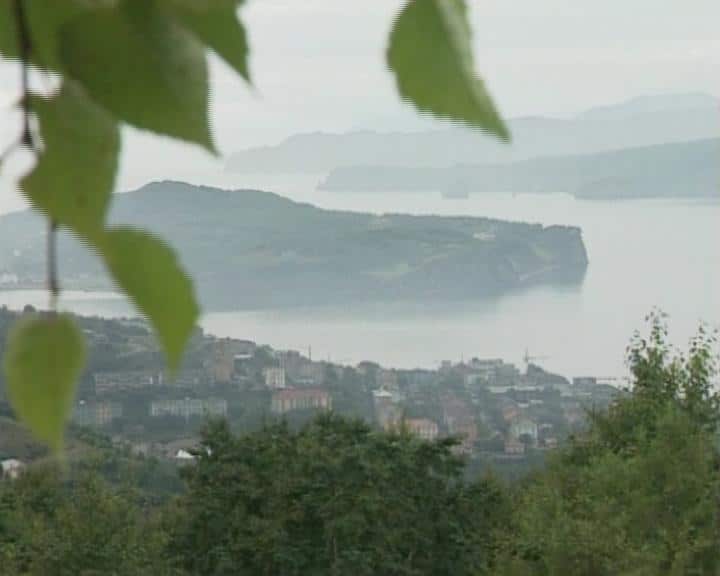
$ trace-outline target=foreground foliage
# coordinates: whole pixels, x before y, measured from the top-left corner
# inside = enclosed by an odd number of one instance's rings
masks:
[[[462,462],[451,453],[451,442],[425,443],[406,435],[375,433],[362,423],[329,416],[319,418],[296,435],[283,426],[275,426],[249,437],[233,438],[222,424],[209,429],[196,467],[188,469],[188,494],[180,500],[183,528],[177,532],[175,554],[192,574],[461,574],[483,574],[492,562],[495,535],[506,504],[499,486],[490,481],[467,485],[462,482]]]
[[[180,496],[155,498],[121,480],[124,475],[105,458],[95,473],[59,475],[56,470],[32,470],[17,480],[0,483],[0,564],[3,574],[57,575],[84,574],[165,574],[203,576],[246,574],[523,575],[720,575],[720,471],[717,440],[718,398],[713,387],[716,370],[712,339],[701,333],[686,357],[675,356],[666,344],[662,325],[655,321],[649,340],[636,339],[628,355],[635,385],[606,411],[590,414],[589,428],[551,458],[548,466],[515,485],[505,485],[489,477],[470,483],[463,478],[464,463],[453,454],[451,441],[426,443],[408,435],[379,432],[358,421],[325,414],[296,432],[280,424],[249,435],[234,435],[224,422],[209,423],[194,463],[182,469],[186,487]]]
[[[163,556],[163,531],[159,530],[153,518],[148,518],[139,501],[130,494],[111,487],[96,474],[87,473],[66,483],[59,481],[58,470],[51,467],[29,472],[0,493],[0,573],[9,576],[21,575],[74,576],[81,574],[110,574],[122,576],[164,574],[167,564]]]
[[[591,575],[720,574],[720,464],[717,439],[718,397],[712,384],[718,372],[712,352],[714,339],[701,332],[691,344],[689,357],[674,356],[666,343],[663,325],[655,317],[649,340],[635,339],[628,356],[634,378],[632,393],[616,402],[607,412],[591,414],[590,429],[559,454],[547,469],[519,493],[514,526],[506,559],[507,574],[586,574]]]

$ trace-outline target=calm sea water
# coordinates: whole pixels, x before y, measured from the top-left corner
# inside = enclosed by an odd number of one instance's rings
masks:
[[[280,310],[242,311],[208,314],[201,320],[204,328],[215,335],[248,338],[280,348],[311,349],[313,357],[351,364],[366,359],[397,367],[435,367],[443,359],[457,360],[471,356],[498,357],[521,364],[525,352],[543,359],[538,363],[569,376],[589,374],[608,377],[625,374],[624,350],[634,331],[645,329],[644,317],[655,307],[667,312],[672,341],[682,347],[702,322],[720,327],[720,202],[667,200],[579,201],[564,195],[476,195],[464,200],[445,200],[438,194],[383,193],[377,194],[315,192],[316,177],[222,176],[204,182],[235,188],[258,187],[327,208],[377,212],[486,216],[511,220],[581,226],[591,263],[582,285],[569,288],[540,287],[491,301],[427,304],[412,303],[372,304]],[[107,294],[67,293],[63,305],[79,313],[111,316],[128,315],[132,312],[123,299]],[[43,306],[48,298],[40,292],[0,293],[0,303],[16,308],[28,303]]]

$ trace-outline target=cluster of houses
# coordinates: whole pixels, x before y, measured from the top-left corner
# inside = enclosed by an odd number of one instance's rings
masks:
[[[187,397],[180,399],[165,399],[152,401],[150,405],[150,416],[155,417],[169,416],[182,418],[187,420],[193,417],[225,417],[227,414],[227,402],[225,399],[212,397],[206,398],[191,398]]]
[[[79,425],[103,428],[128,417],[128,411],[140,408],[146,419],[173,418],[186,421],[208,417],[235,417],[243,410],[232,412],[232,405],[240,391],[259,394],[268,415],[283,416],[300,411],[333,410],[339,375],[348,370],[357,377],[356,384],[372,407],[372,417],[379,428],[389,430],[402,428],[428,441],[450,435],[458,439],[457,452],[468,455],[489,452],[519,458],[529,450],[554,448],[573,427],[582,423],[588,404],[608,403],[618,390],[592,378],[576,378],[572,382],[529,363],[524,371],[500,359],[474,359],[458,362],[445,361],[435,370],[390,370],[369,362],[350,367],[315,361],[297,351],[276,351],[247,340],[211,337],[199,334],[194,361],[184,366],[171,378],[160,369],[135,369],[95,372],[92,376],[92,392],[81,397],[74,407],[73,420]],[[134,345],[141,351],[147,338],[141,334]],[[328,384],[330,378],[335,382],[335,389]]]
[[[468,362],[445,362],[430,377],[417,371],[397,372],[393,377],[383,373],[378,379],[379,387],[373,391],[373,404],[377,425],[387,430],[403,428],[426,440],[450,435],[458,439],[457,452],[471,456],[480,453],[490,453],[507,457],[523,457],[530,449],[554,449],[565,435],[584,422],[585,410],[592,406],[606,406],[618,392],[616,388],[591,377],[574,378],[572,382],[530,363],[523,373],[516,366],[497,359],[473,359]]]
[[[322,388],[326,375],[327,363],[315,362],[296,351],[278,351],[275,355],[278,364],[264,368],[263,375],[266,388],[272,392],[271,403],[271,412],[275,414],[284,414],[297,410],[332,410],[332,396],[326,389]]]
[[[203,360],[201,366],[185,367],[171,377],[159,369],[107,371],[97,371],[92,376],[92,392],[80,397],[73,410],[73,420],[77,425],[104,428],[127,415],[126,403],[137,404],[132,399],[142,395],[148,418],[172,417],[186,419],[212,417],[226,417],[228,413],[228,401],[222,397],[222,391],[241,390],[265,391],[269,394],[268,411],[279,415],[298,410],[332,410],[332,396],[323,386],[329,363],[315,362],[296,351],[275,351],[265,347],[259,355],[257,345],[252,341],[206,337]]]

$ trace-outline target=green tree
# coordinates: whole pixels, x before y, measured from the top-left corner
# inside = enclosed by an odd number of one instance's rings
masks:
[[[649,340],[636,337],[629,350],[629,361],[634,379],[632,390],[609,407],[608,411],[590,414],[590,428],[553,459],[547,468],[519,492],[515,523],[508,541],[504,570],[506,574],[573,574],[600,575],[720,574],[720,520],[718,513],[720,482],[717,442],[718,397],[711,385],[716,369],[712,353],[713,339],[702,332],[692,343],[687,357],[674,355],[666,343],[665,330],[659,318],[654,316]]]
[[[70,482],[61,481],[57,468],[41,467],[27,472],[21,478],[2,487],[0,493],[0,554],[2,574],[34,576],[87,576],[105,574],[119,576],[169,574],[163,557],[164,535],[149,513],[142,510],[131,494],[126,494],[110,487],[97,474],[85,473]]]
[[[354,574],[358,575],[485,574],[491,568],[498,544],[495,538],[498,527],[506,522],[509,509],[503,489],[489,478],[469,486],[462,481],[463,462],[451,453],[452,442],[427,443],[409,436],[375,432],[359,420],[348,420],[335,416],[321,416],[295,434],[283,425],[274,425],[254,434],[234,438],[225,424],[215,424],[206,431],[196,465],[187,470],[188,492],[181,500],[170,551],[190,574],[206,575],[243,574]]]

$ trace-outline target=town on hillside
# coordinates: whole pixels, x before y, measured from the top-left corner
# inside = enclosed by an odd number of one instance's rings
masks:
[[[234,430],[249,433],[278,418],[298,427],[324,410],[360,418],[382,430],[402,430],[429,441],[449,437],[457,438],[455,450],[480,467],[527,463],[556,447],[584,425],[588,411],[606,406],[620,390],[593,377],[568,378],[548,372],[528,359],[522,368],[499,359],[474,358],[458,362],[445,361],[436,369],[392,369],[367,361],[352,367],[314,359],[296,350],[278,350],[247,340],[214,337],[197,330],[192,339],[182,365],[176,374],[168,374],[154,336],[144,320],[76,317],[88,340],[88,364],[80,382],[72,416],[73,427],[94,429],[136,453],[174,461],[190,460],[200,431],[208,418],[226,418]],[[0,440],[0,455],[8,474],[14,473],[28,455],[15,453]],[[8,329],[19,314],[2,307],[0,311],[0,346],[4,347]],[[1,418],[13,418],[5,397],[4,383],[0,382]]]

